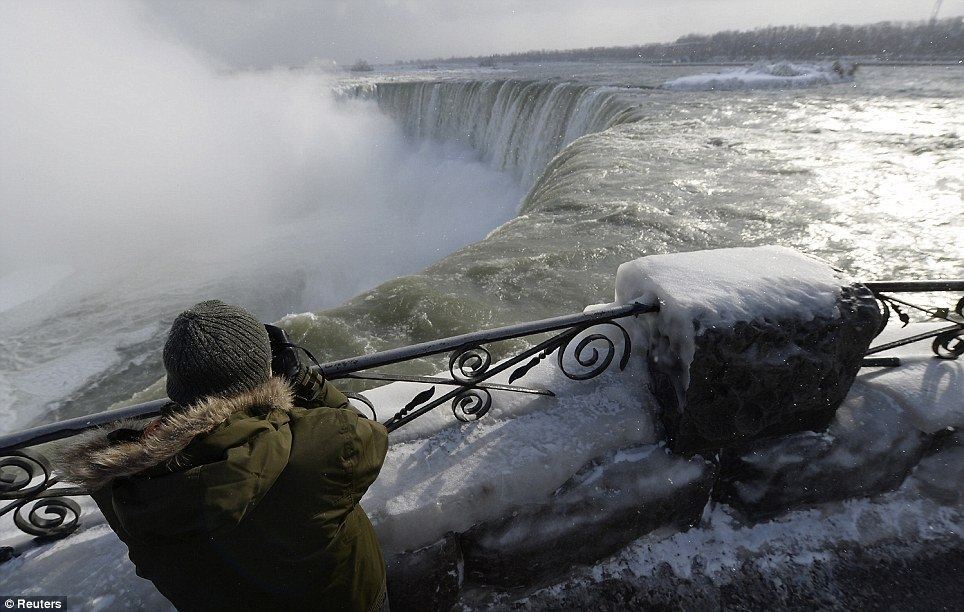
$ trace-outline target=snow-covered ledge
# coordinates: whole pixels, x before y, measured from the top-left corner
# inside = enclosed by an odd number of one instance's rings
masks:
[[[745,605],[754,600],[778,607],[787,597],[825,607],[845,587],[852,606],[887,595],[885,583],[854,584],[852,576],[867,564],[878,568],[912,559],[936,576],[933,563],[961,553],[964,479],[964,440],[959,432],[964,420],[964,362],[933,358],[926,345],[913,345],[882,354],[900,356],[900,368],[863,370],[825,431],[797,433],[764,442],[728,458],[674,455],[667,447],[656,398],[648,391],[650,380],[643,344],[639,342],[625,372],[609,371],[589,383],[565,378],[553,360],[540,361],[523,379],[527,385],[554,389],[556,398],[493,391],[494,405],[484,420],[461,424],[449,411],[433,411],[395,433],[382,474],[363,501],[386,552],[393,609],[506,605],[558,608],[605,604],[627,607],[666,605]],[[86,500],[86,522],[75,535],[57,542],[29,546],[6,524],[0,538],[18,544],[21,555],[0,565],[0,580],[6,593],[78,595],[86,609],[137,607],[162,610],[167,604],[149,584],[136,576],[123,547]],[[384,420],[426,385],[396,382],[368,393]],[[783,285],[766,289],[789,309],[793,298],[812,305],[812,288],[796,295]],[[905,329],[884,333],[908,336],[934,326],[914,323]],[[642,323],[633,330],[642,340],[647,328]],[[492,382],[507,383],[507,373]]]

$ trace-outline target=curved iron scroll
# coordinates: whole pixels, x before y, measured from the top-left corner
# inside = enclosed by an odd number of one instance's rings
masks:
[[[558,350],[558,367],[568,378],[579,381],[591,379],[603,373],[614,361],[618,343],[604,333],[586,333],[597,327],[614,327],[620,332],[622,339],[622,352],[618,363],[620,371],[627,366],[631,352],[631,338],[626,329],[613,320],[597,319],[586,323],[573,326],[541,343],[493,366],[491,353],[479,344],[465,344],[452,352],[449,359],[449,374],[459,387],[436,398],[434,386],[422,392],[385,423],[388,430],[393,431],[450,400],[454,416],[460,421],[467,422],[480,419],[488,413],[492,405],[492,396],[488,389],[497,387],[490,385],[483,386],[485,381],[507,370],[512,370],[508,380],[509,385],[525,375],[540,362]],[[586,370],[579,372],[571,371],[574,364]],[[575,345],[569,350],[575,340]]]
[[[72,487],[52,488],[60,481],[52,472],[48,458],[33,449],[20,449],[5,452],[0,458],[0,500],[14,500],[0,509],[0,517],[12,512],[15,525],[23,532],[39,538],[56,539],[68,535],[77,529],[82,512],[79,504],[66,496],[88,495],[87,491]]]

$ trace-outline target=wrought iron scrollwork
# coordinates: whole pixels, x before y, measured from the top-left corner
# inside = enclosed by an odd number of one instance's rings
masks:
[[[31,449],[8,450],[0,458],[0,500],[14,500],[0,509],[0,516],[13,512],[14,523],[23,532],[36,537],[55,539],[66,536],[77,529],[82,512],[80,506],[65,495],[85,495],[86,491],[70,488],[53,488],[58,482],[58,478],[52,472],[50,464],[45,456]]]
[[[0,499],[22,499],[27,498],[48,488],[52,485],[53,478],[49,462],[46,457],[34,451],[26,449],[11,451],[0,457]]]
[[[480,346],[467,346],[452,353],[449,362],[449,370],[452,377],[455,381],[468,384],[482,380],[492,361],[491,352]]]
[[[58,539],[68,535],[77,529],[82,512],[78,503],[66,497],[47,497],[39,499],[26,501],[16,506],[14,521],[17,527],[22,531],[33,536],[48,539]]]
[[[587,380],[600,375],[611,365],[616,353],[616,344],[609,336],[599,333],[593,333],[580,338],[573,351],[572,356],[577,364],[589,370],[581,373],[573,373],[568,370],[565,358],[568,346],[575,338],[571,339],[559,348],[558,357],[558,365],[563,374],[573,380]],[[624,370],[628,363],[631,351],[631,339],[626,329],[617,323],[609,321],[593,327],[610,326],[617,328],[621,332],[623,339],[623,349],[619,364],[619,369]],[[602,343],[605,351],[604,356],[600,357],[597,343]],[[587,348],[591,351],[586,355]]]
[[[463,422],[469,422],[480,419],[487,414],[492,404],[492,395],[485,389],[475,388],[467,389],[455,396],[452,401],[452,412],[457,419]]]
[[[942,333],[934,338],[932,345],[933,351],[939,358],[953,360],[964,354],[964,326],[955,330],[950,330]]]
[[[598,317],[593,320],[571,326],[545,341],[493,366],[491,352],[477,343],[467,343],[454,349],[449,358],[449,373],[458,388],[434,399],[435,387],[418,395],[385,424],[389,431],[396,429],[449,400],[454,415],[459,421],[468,422],[480,419],[490,411],[493,400],[489,389],[518,391],[511,385],[554,352],[558,352],[559,370],[570,379],[580,381],[591,379],[603,373],[614,362],[617,351],[617,341],[595,329],[602,327],[614,327],[619,330],[623,340],[619,364],[621,370],[627,366],[631,352],[631,339],[627,330],[610,318]],[[484,382],[492,377],[507,370],[511,370],[507,385],[495,385]],[[572,371],[573,363],[586,371]],[[530,333],[538,333],[546,330],[536,330]]]

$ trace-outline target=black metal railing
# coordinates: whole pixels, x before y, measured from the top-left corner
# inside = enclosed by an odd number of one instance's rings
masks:
[[[964,279],[949,280],[891,281],[870,282],[866,284],[880,304],[883,314],[882,321],[878,334],[884,330],[890,321],[893,311],[905,327],[912,321],[905,308],[926,315],[930,319],[945,321],[947,325],[918,334],[870,347],[866,353],[867,357],[902,346],[926,340],[932,339],[932,351],[938,357],[944,359],[956,359],[964,353],[964,297],[959,298],[954,307],[943,307],[931,308],[918,305],[892,295],[899,293],[964,292]],[[869,358],[864,360],[864,367],[891,367],[900,365],[899,357]]]
[[[388,381],[404,381],[432,384],[430,388],[419,393],[384,424],[393,431],[448,402],[456,418],[463,421],[477,420],[487,413],[492,403],[491,390],[552,396],[552,391],[513,384],[539,362],[555,352],[562,372],[571,379],[584,380],[597,376],[610,367],[621,349],[618,364],[621,370],[627,366],[631,350],[631,338],[617,320],[658,311],[658,306],[638,303],[596,309],[592,312],[562,316],[461,335],[318,365],[328,380],[361,379]],[[38,446],[74,436],[85,431],[122,420],[153,418],[170,400],[162,399],[44,425],[0,437],[0,500],[11,500],[0,512],[0,517],[12,512],[16,526],[27,534],[48,539],[66,536],[77,528],[81,510],[71,498],[89,493],[78,487],[62,486],[48,458]],[[376,368],[450,352],[448,376],[410,376],[370,372]],[[553,332],[559,333],[495,365],[486,344]],[[603,326],[616,330],[622,338],[622,344],[600,332]],[[490,378],[512,369],[507,384],[493,383]],[[437,386],[452,387],[435,398]],[[361,394],[348,394],[370,405]]]
[[[457,419],[469,422],[483,417],[492,405],[491,390],[552,396],[553,391],[514,384],[540,362],[555,353],[561,371],[572,380],[586,380],[602,374],[615,362],[624,370],[631,355],[631,337],[618,320],[658,311],[658,305],[633,303],[456,336],[318,365],[329,380],[356,379],[425,383],[433,386],[419,393],[384,423],[391,432],[448,402]],[[87,495],[87,490],[62,484],[40,445],[72,437],[82,432],[125,419],[145,419],[157,416],[170,400],[162,399],[53,423],[0,436],[0,499],[11,502],[0,508],[0,517],[12,513],[16,526],[25,533],[47,539],[64,537],[77,528],[82,509],[71,497]],[[867,282],[881,306],[885,325],[894,312],[906,326],[910,319],[906,308],[949,323],[942,327],[868,349],[868,356],[910,343],[930,339],[936,356],[950,360],[964,354],[964,297],[952,308],[927,308],[893,296],[894,293],[964,291],[964,280],[945,281]],[[380,367],[448,353],[448,371],[442,376],[411,376],[373,372]],[[550,337],[495,364],[487,345],[501,341],[553,333]],[[864,367],[899,365],[898,358],[866,358]],[[507,383],[494,383],[491,378],[509,371]],[[604,328],[617,332],[617,341],[601,332]],[[371,405],[362,394],[349,395]],[[449,389],[438,394],[438,387]]]

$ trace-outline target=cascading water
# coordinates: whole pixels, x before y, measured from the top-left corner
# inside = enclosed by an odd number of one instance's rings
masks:
[[[479,152],[484,160],[498,169],[510,171],[526,188],[535,182],[551,158],[578,137],[610,127],[621,113],[634,103],[627,89],[549,81],[489,80],[461,82],[385,83],[376,85],[371,93],[377,101],[380,109],[396,119],[409,136],[457,142],[469,145]]]

